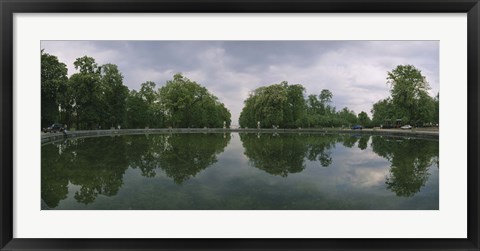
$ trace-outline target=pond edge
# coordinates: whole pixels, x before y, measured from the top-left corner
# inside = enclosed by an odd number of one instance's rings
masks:
[[[407,130],[389,129],[365,129],[361,130],[341,129],[333,129],[327,128],[323,129],[319,128],[295,129],[251,129],[207,128],[162,128],[160,129],[118,129],[96,130],[68,131],[66,135],[62,133],[41,133],[41,144],[43,144],[68,138],[89,137],[95,137],[117,135],[121,135],[165,133],[229,133],[233,132],[244,133],[310,133],[314,134],[316,133],[323,134],[327,133],[332,134],[352,134],[356,135],[360,134],[389,136],[415,138],[428,139],[439,139],[439,131],[418,131],[414,129]]]

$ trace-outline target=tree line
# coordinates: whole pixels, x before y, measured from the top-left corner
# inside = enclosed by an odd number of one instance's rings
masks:
[[[124,128],[200,128],[207,127],[212,128],[231,127],[231,113],[218,98],[201,85],[179,74],[175,74],[172,79],[158,89],[153,81],[142,82],[140,90],[130,90],[123,83],[123,75],[115,64],[98,65],[94,58],[86,56],[76,59],[74,66],[78,72],[68,77],[66,65],[55,56],[41,50],[41,123],[43,128],[55,122],[61,122],[77,129]],[[260,87],[252,91],[245,101],[238,121],[241,128],[285,128],[350,127],[357,124],[367,127],[388,127],[409,124],[416,126],[438,125],[439,117],[439,94],[431,98],[428,93],[430,86],[420,70],[411,65],[400,65],[387,74],[387,83],[390,87],[390,96],[375,103],[371,109],[372,119],[364,110],[357,114],[346,106],[339,111],[332,105],[333,93],[325,88],[318,94],[311,94],[307,96],[305,87],[299,84],[290,84],[286,81],[276,84]]]
[[[429,96],[428,91],[430,87],[420,70],[411,65],[400,65],[387,74],[387,83],[390,87],[390,97],[376,102],[371,110],[372,120],[364,110],[357,114],[346,106],[338,111],[331,105],[333,94],[329,89],[323,89],[319,95],[314,94],[308,95],[305,99],[305,88],[300,84],[290,85],[286,81],[276,84],[260,87],[251,92],[249,96],[244,102],[244,106],[239,119],[240,126],[244,128],[274,128],[279,127],[283,128],[316,127],[350,127],[357,124],[366,127],[396,127],[408,124],[415,126],[429,126],[438,125],[439,119],[439,93],[433,98]]]
[[[41,54],[41,121],[42,127],[46,127],[57,121],[77,129],[132,128],[199,127],[229,127],[231,123],[231,115],[229,110],[211,93],[205,87],[177,73],[163,86],[157,89],[155,82],[149,81],[141,84],[140,90],[130,90],[123,83],[123,76],[115,64],[98,65],[92,57],[85,56],[77,59],[74,63],[75,69],[79,71],[68,77],[66,64],[58,61],[56,56],[45,53],[42,49]]]
[[[294,85],[290,85],[285,80],[281,83],[255,89],[244,102],[245,104],[239,119],[240,126],[244,128],[267,128],[278,127],[282,128],[317,127],[347,127],[362,121],[369,122],[368,116],[364,111],[357,116],[353,111],[346,107],[339,111],[331,105],[333,93],[327,89],[322,90],[319,95],[312,94],[305,98],[305,87],[298,84]]]

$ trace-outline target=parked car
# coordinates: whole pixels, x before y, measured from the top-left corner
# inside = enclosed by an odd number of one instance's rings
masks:
[[[354,125],[352,128],[352,130],[362,130],[362,126],[360,125]]]
[[[58,123],[55,123],[50,126],[46,128],[44,128],[42,129],[44,133],[50,132],[57,133],[55,132],[60,132],[64,131],[63,125]]]
[[[412,126],[410,125],[405,125],[400,128],[402,129],[412,129]]]

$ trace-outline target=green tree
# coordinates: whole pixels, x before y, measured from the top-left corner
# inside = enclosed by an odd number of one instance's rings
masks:
[[[283,82],[284,88],[286,88],[287,94],[287,101],[284,108],[284,127],[291,128],[301,127],[307,125],[306,108],[306,104],[304,95],[305,89],[302,85],[290,85],[289,86],[287,82]]]
[[[309,127],[314,127],[320,124],[321,108],[321,104],[316,95],[312,94],[308,96],[307,103],[308,124]]]
[[[127,128],[144,128],[148,125],[149,117],[148,113],[149,107],[146,101],[142,99],[141,94],[135,90],[131,90],[127,98],[126,105],[126,124]]]
[[[98,74],[100,70],[93,57],[84,56],[80,58],[77,58],[75,62],[74,63],[75,69],[79,70],[80,73],[85,74]]]
[[[358,121],[357,116],[354,111],[348,109],[348,107],[344,107],[342,110],[337,113],[338,118],[340,123],[340,125],[349,127],[355,124],[357,124]]]
[[[71,94],[72,111],[75,117],[76,128],[81,129],[96,129],[100,125],[103,106],[99,105],[101,102],[101,80],[100,69],[93,58],[86,56],[79,58],[74,62],[75,69],[79,70],[79,72],[72,75],[69,80],[69,86]]]
[[[333,96],[332,92],[327,89],[323,89],[320,94],[319,97],[321,105],[322,103],[323,109],[327,109],[329,106],[333,97]]]
[[[118,69],[117,65],[111,64],[106,64],[101,66],[101,99],[103,106],[103,119],[102,124],[106,127],[115,127],[119,125],[123,124],[126,114],[126,102],[129,92],[128,88],[123,84],[123,76]]]
[[[53,122],[64,122],[60,116],[60,111],[62,103],[62,92],[66,87],[68,81],[67,72],[67,68],[65,64],[59,61],[57,57],[44,52],[44,50],[41,50],[41,126],[44,127],[50,126]]]
[[[420,70],[411,65],[398,65],[395,69],[388,73],[387,82],[391,87],[391,95],[397,118],[404,118],[404,123],[409,123],[417,125],[423,122],[431,121],[433,118],[433,110],[431,99],[428,94],[430,87],[426,79],[422,74]]]
[[[416,119],[414,122],[415,125],[420,126],[428,124],[432,124],[435,120],[435,117],[438,117],[438,113],[436,116],[435,114],[436,110],[435,104],[435,100],[426,93],[420,93],[418,101],[418,105],[416,113]]]
[[[330,105],[333,97],[333,93],[327,89],[323,89],[318,96],[313,94],[309,95],[306,102],[307,104],[307,115],[308,119],[307,119],[309,127],[326,127],[337,126],[340,124],[338,119],[335,113],[335,108]]]
[[[270,128],[274,126],[279,126],[285,128],[296,128],[308,124],[307,115],[307,107],[304,95],[305,90],[302,85],[290,85],[285,80],[282,83],[256,88],[244,102],[244,107],[240,115],[239,122],[241,127],[257,127],[257,123],[260,122],[260,126],[264,128]]]
[[[283,108],[287,105],[287,99],[288,99],[286,90],[282,84],[278,85],[273,85],[257,89],[257,92],[259,96],[257,99],[256,107],[256,117],[262,127],[269,127],[276,126],[282,124],[283,127],[284,116]]]
[[[164,127],[164,122],[165,116],[161,108],[159,99],[160,99],[159,93],[155,91],[156,85],[153,81],[148,81],[143,83],[142,83],[139,91],[133,90],[129,93],[126,103],[127,108],[126,111],[126,126],[129,128],[143,128],[147,127],[154,128],[159,128]]]
[[[159,106],[165,117],[165,125],[175,127],[215,127],[219,128],[224,126],[229,127],[231,122],[231,115],[227,108],[219,101],[217,97],[212,94],[204,87],[179,74],[175,74],[172,80],[167,81],[166,85],[159,89]]]
[[[372,117],[372,123],[376,126],[387,126],[388,121],[395,121],[396,117],[393,103],[390,97],[379,101],[374,104],[372,109],[371,111],[373,116]]]
[[[434,99],[434,106],[435,108],[433,116],[433,121],[435,124],[439,124],[439,111],[440,113],[439,106],[439,91]]]
[[[163,127],[163,115],[161,114],[160,107],[158,103],[159,99],[158,93],[155,91],[156,87],[155,83],[151,81],[146,82],[141,84],[140,90],[138,94],[145,105],[145,111],[143,112],[146,117],[146,126],[154,128],[155,127]]]
[[[370,119],[367,113],[363,111],[358,114],[358,121],[362,126],[366,126],[370,124]]]
[[[255,106],[257,97],[251,93],[248,98],[244,101],[244,107],[241,112],[239,118],[239,125],[242,127],[246,128],[251,127],[249,128],[254,128],[257,126],[256,121],[257,121],[256,117]]]

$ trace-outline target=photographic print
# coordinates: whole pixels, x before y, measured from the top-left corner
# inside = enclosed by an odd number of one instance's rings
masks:
[[[439,41],[363,41],[359,40],[321,41],[274,40],[270,41],[126,41],[116,40],[56,41],[41,41],[41,136],[41,210],[439,210]]]
[[[2,197],[0,250],[41,249],[183,249],[194,250],[217,249],[267,250],[422,249],[478,249],[478,74],[478,0],[421,2],[315,1],[302,2],[284,1],[152,1],[139,3],[130,1],[49,2],[28,0],[20,2],[0,0],[2,4],[1,123]]]

